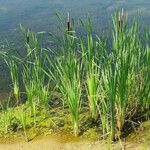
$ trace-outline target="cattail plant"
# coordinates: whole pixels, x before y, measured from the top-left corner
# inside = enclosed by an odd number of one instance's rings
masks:
[[[116,90],[116,94],[114,104],[115,109],[114,110],[115,119],[112,119],[115,121],[114,124],[116,126],[117,132],[118,130],[117,136],[121,136],[121,131],[125,122],[126,117],[130,118],[137,112],[139,100],[138,99],[138,95],[141,95],[141,92],[140,92],[142,88],[136,85],[143,83],[143,79],[148,76],[142,71],[144,67],[145,69],[148,67],[144,66],[143,68],[144,60],[145,51],[143,48],[138,31],[138,25],[135,21],[131,27],[127,27],[127,21],[125,17],[124,17],[122,21],[120,33],[118,35],[117,19],[114,18],[114,30],[115,28],[113,35],[113,51],[111,52],[112,58],[111,63],[113,68],[112,69],[113,71],[116,75],[116,84],[115,88]],[[144,91],[143,90],[145,96],[146,96],[148,92],[145,92],[148,90]],[[139,76],[141,73],[141,71],[143,75],[140,77]],[[146,87],[148,86],[145,83]],[[144,87],[143,84],[142,87]]]
[[[39,41],[36,34],[29,31],[26,34],[26,30],[22,28],[23,32],[25,32],[25,43],[26,55],[22,62],[22,71],[23,81],[27,98],[31,113],[31,118],[33,117],[35,126],[36,124],[36,117],[38,108],[44,106],[45,110],[47,110],[48,103],[56,89],[60,93],[64,109],[69,109],[73,131],[76,137],[80,131],[80,118],[82,99],[84,97],[89,106],[90,117],[94,119],[94,122],[100,122],[101,128],[102,126],[103,137],[108,137],[109,141],[115,140],[121,137],[124,126],[127,121],[132,121],[131,119],[138,113],[148,112],[149,116],[150,102],[150,43],[149,45],[150,37],[150,31],[146,30],[142,39],[139,33],[139,26],[136,21],[128,28],[127,16],[124,15],[123,8],[122,12],[116,13],[113,19],[114,28],[111,46],[108,50],[108,43],[102,38],[93,35],[91,20],[88,20],[87,26],[83,24],[84,27],[86,27],[87,35],[86,37],[78,36],[73,30],[74,24],[71,24],[69,13],[68,15],[67,28],[65,24],[59,15],[58,16],[61,21],[62,28],[61,39],[50,34],[53,39],[56,38],[53,49],[44,49],[39,45]],[[13,56],[9,57],[8,56],[6,61],[10,69],[12,79],[14,88],[14,96],[15,94],[17,99],[19,94],[18,67],[15,57]],[[18,111],[19,121],[24,131],[25,139],[28,140],[26,128],[26,111],[22,108]],[[9,114],[3,114],[8,116],[8,125],[4,126],[8,129],[10,119]],[[58,51],[53,51],[55,47]],[[2,56],[1,51],[0,54]]]
[[[66,104],[68,107],[70,112],[71,118],[74,134],[76,137],[79,133],[79,123],[80,115],[81,105],[82,79],[82,63],[78,53],[76,50],[77,50],[77,39],[74,33],[70,36],[67,31],[62,34],[62,41],[59,43],[58,44],[60,49],[61,55],[59,55],[59,53],[52,59],[51,60],[47,54],[47,59],[49,63],[54,71],[48,70],[47,74],[50,78],[52,76],[55,83],[57,83],[59,89],[63,97],[63,104]],[[71,30],[70,25],[70,20],[68,20],[68,28],[69,32]]]
[[[124,11],[122,7],[122,12],[119,11],[118,16],[118,22],[119,32],[121,30],[123,23]]]
[[[80,42],[82,58],[82,61],[84,65],[84,67],[86,78],[86,83],[87,95],[89,103],[89,105],[91,116],[94,120],[94,122],[96,122],[98,118],[98,108],[97,108],[99,96],[99,83],[100,73],[100,69],[98,65],[97,60],[99,56],[97,55],[99,55],[97,51],[98,48],[96,44],[97,42],[98,41],[94,42],[92,32],[92,26],[90,18],[89,17],[88,24],[86,27],[82,22],[83,26],[87,29],[87,41],[86,41],[82,38],[80,38]]]
[[[34,113],[34,86],[35,86],[33,82],[31,82],[29,77],[27,76],[29,75],[28,72],[29,74],[28,70],[29,72],[28,68],[25,68],[24,66],[23,71],[23,77],[22,75],[23,79],[23,82],[25,87],[25,91],[27,96],[27,100],[29,104],[31,111],[31,116],[35,116]]]
[[[50,95],[48,90],[50,90],[49,86],[49,82],[48,85],[45,81],[46,74],[43,72],[44,68],[43,50],[40,46],[36,34],[28,30],[26,37],[28,39],[30,38],[30,44],[28,40],[27,41],[26,39],[25,47],[27,55],[26,54],[25,62],[23,62],[23,79],[27,95],[27,98],[31,106],[31,112],[33,112],[33,108],[32,105],[35,100],[38,104],[45,106],[48,105],[49,95]]]
[[[52,83],[49,82],[48,84],[44,86],[44,84],[41,89],[41,93],[39,93],[39,98],[41,102],[42,105],[43,103],[44,108],[48,108],[48,104],[50,99],[52,95],[54,90],[52,89],[53,87]]]
[[[16,59],[15,58],[17,57],[12,56],[8,56],[8,54],[6,58],[5,56],[5,61],[7,65],[9,68],[12,81],[13,85],[13,94],[16,100],[16,104],[19,105],[20,94],[19,91],[19,68],[17,62],[16,64]]]
[[[27,133],[26,124],[26,112],[22,109],[24,108],[18,108],[18,119],[21,125],[24,132],[24,137],[26,142],[28,142],[29,141]]]
[[[87,74],[87,83],[88,93],[89,105],[91,113],[91,115],[95,122],[96,120],[97,122],[98,116],[98,111],[97,106],[98,108],[99,92],[100,92],[99,89],[99,84],[100,70],[98,66],[93,62],[95,61],[92,61],[92,63],[91,68],[90,68],[88,73]]]
[[[110,124],[109,122],[110,130],[110,135],[111,139],[114,139],[115,135],[115,108],[116,99],[117,89],[117,73],[113,71],[113,69],[110,64],[107,68],[105,68],[102,74],[103,84],[104,91],[108,92],[107,93],[106,97],[107,101],[108,101],[107,106],[110,110],[109,109],[110,119]]]
[[[57,60],[57,64],[56,67],[59,77],[60,83],[59,88],[64,98],[64,99],[69,107],[69,108],[71,115],[73,127],[75,137],[76,136],[79,134],[79,120],[81,105],[81,94],[82,90],[81,83],[81,69],[82,67],[75,55],[71,55],[70,58],[67,58],[67,62],[64,64],[59,60]]]
[[[139,99],[143,99],[147,104],[147,106],[144,104],[147,109],[148,109],[149,106],[150,94],[148,91],[150,90],[150,87],[148,86],[150,83],[149,77],[150,69],[148,66],[150,66],[150,41],[149,43],[150,39],[150,31],[149,29],[145,29],[143,38],[145,42],[143,43],[145,43],[145,47],[143,48],[143,52],[142,54],[139,50],[139,55],[141,56],[137,58],[139,58],[138,64],[141,65],[142,70],[141,68],[139,76],[140,75],[141,77],[140,81],[140,85],[137,87],[141,88],[138,90],[142,91],[140,93],[140,95],[143,97]]]

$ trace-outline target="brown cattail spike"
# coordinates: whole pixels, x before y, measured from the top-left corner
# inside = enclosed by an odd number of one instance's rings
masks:
[[[119,15],[118,18],[119,16],[118,20],[119,30],[121,27],[121,13],[119,11]]]
[[[27,33],[26,40],[27,44],[29,44],[29,29]]]
[[[68,16],[67,27],[67,31],[71,31],[71,27],[70,16],[68,12]]]
[[[122,12],[119,11],[118,20],[118,24],[120,30],[122,27],[123,21],[124,11],[122,7]]]

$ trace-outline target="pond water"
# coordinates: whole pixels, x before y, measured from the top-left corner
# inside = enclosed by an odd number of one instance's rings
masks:
[[[110,26],[111,22],[111,15],[116,9],[117,4],[119,8],[124,7],[125,11],[128,13],[129,17],[137,15],[138,12],[141,15],[142,23],[146,25],[150,25],[150,0],[133,0],[129,1],[123,0],[82,0],[84,1],[76,0],[35,0],[0,0],[0,37],[1,41],[2,41],[6,39],[10,39],[12,41],[16,40],[19,31],[19,25],[22,24],[30,28],[35,31],[52,31],[56,30],[56,16],[55,14],[57,10],[61,12],[64,16],[67,16],[67,12],[70,12],[71,16],[75,18],[84,18],[88,15],[92,17],[93,24],[97,31],[102,32],[104,31],[107,32],[107,28]],[[20,39],[18,38],[17,38],[18,41]]]
[[[70,15],[75,18],[75,20],[81,19],[85,19],[89,15],[92,19],[93,24],[95,32],[105,34],[109,34],[109,29],[111,29],[111,17],[112,13],[116,11],[116,5],[120,10],[123,6],[129,17],[132,18],[138,14],[139,14],[142,21],[142,26],[150,25],[150,0],[116,0],[82,0],[84,1],[76,0],[20,0],[0,0],[0,50],[3,46],[3,44],[6,39],[9,41],[16,43],[20,41],[20,24],[24,25],[24,26],[28,27],[34,31],[47,31],[45,32],[53,31],[53,32],[57,30],[56,11],[60,11],[61,14],[66,17],[68,12],[70,12]],[[0,63],[0,91],[7,89],[7,86],[9,89],[9,77],[6,77],[6,73],[5,75],[1,67],[4,64]],[[7,80],[3,80],[5,76]]]

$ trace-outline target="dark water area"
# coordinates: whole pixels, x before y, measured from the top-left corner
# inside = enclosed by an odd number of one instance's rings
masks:
[[[123,0],[86,0],[82,1],[76,0],[20,0],[0,0],[0,50],[5,48],[5,40],[7,40],[11,43],[18,46],[21,42],[20,29],[20,24],[31,29],[36,32],[45,31],[46,33],[51,32],[57,34],[58,32],[57,28],[58,24],[56,15],[56,11],[59,11],[66,20],[67,14],[68,11],[78,25],[79,19],[87,20],[87,16],[91,16],[94,30],[94,33],[101,35],[106,35],[104,36],[109,37],[112,30],[112,15],[115,11],[117,6],[121,10],[122,6],[127,14],[128,14],[129,20],[133,20],[133,17],[139,16],[143,27],[150,25],[150,0],[129,0],[131,1]],[[11,88],[10,78],[8,74],[8,71],[4,69],[3,63],[0,59],[0,95],[6,91]],[[77,25],[77,29],[80,33],[80,29]]]

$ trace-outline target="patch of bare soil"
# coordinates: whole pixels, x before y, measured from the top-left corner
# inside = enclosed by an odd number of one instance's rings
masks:
[[[27,143],[20,140],[20,141],[4,139],[1,139],[0,144],[0,150],[108,150],[109,148],[107,143],[103,141],[89,141],[79,138],[74,137],[71,135],[57,134],[55,135],[44,136],[39,136],[39,137]],[[136,142],[132,143],[127,141],[125,142],[119,143],[121,142],[112,143],[111,148],[111,149],[116,150],[122,150],[120,149],[129,150],[149,150],[150,146],[150,145],[144,143],[140,143]]]

